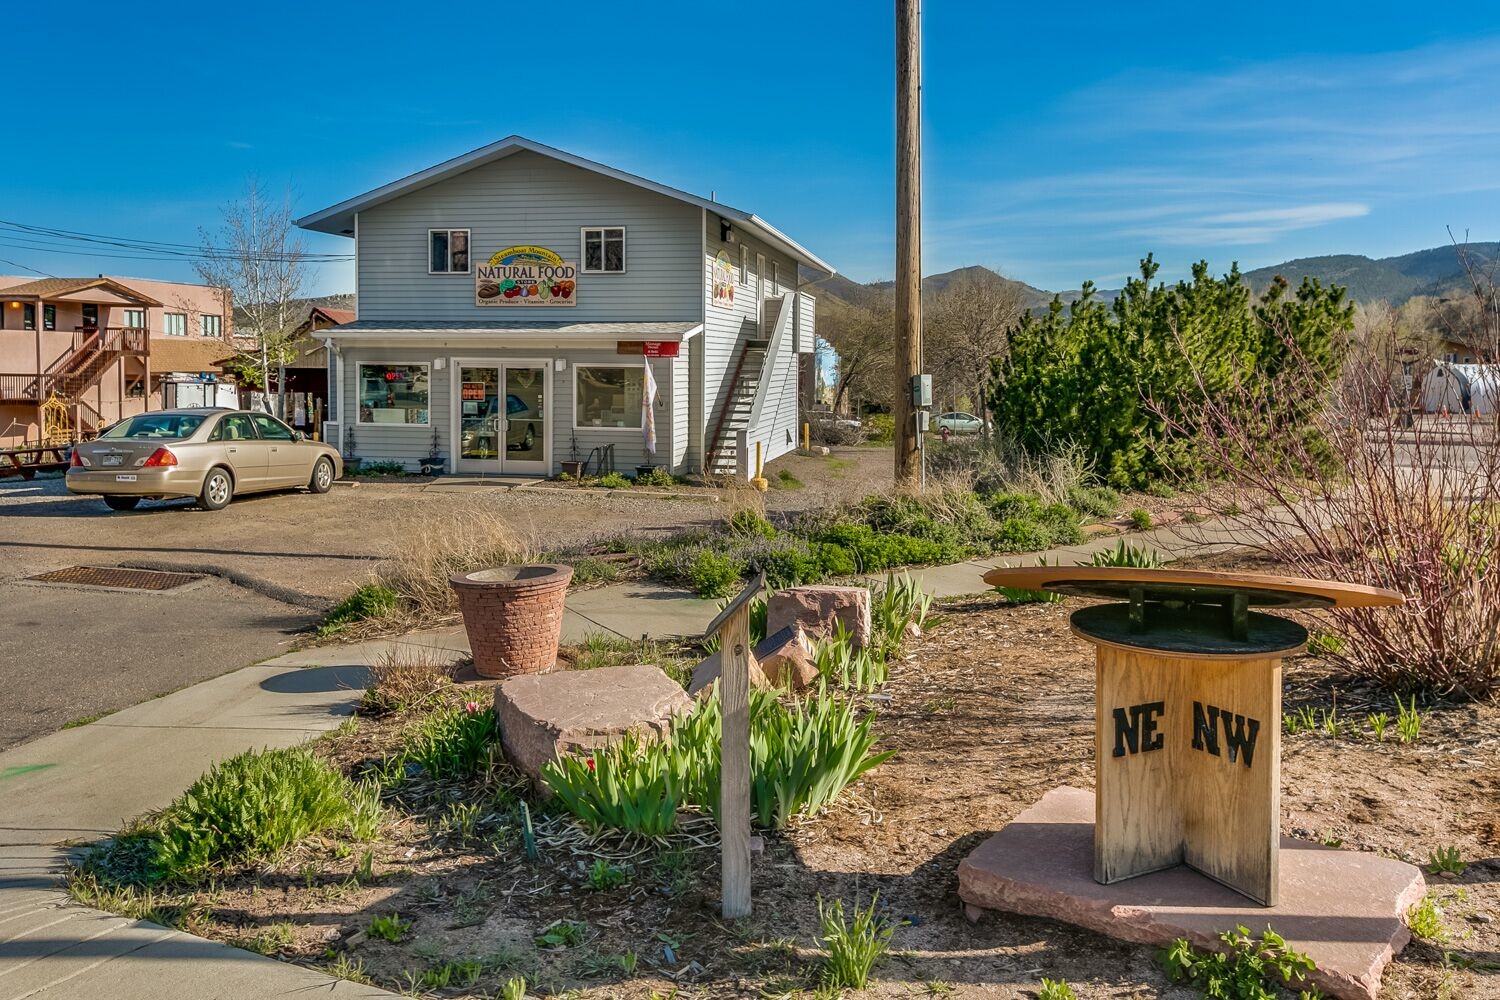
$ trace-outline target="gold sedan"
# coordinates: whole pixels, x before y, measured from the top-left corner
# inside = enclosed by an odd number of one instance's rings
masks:
[[[65,482],[74,494],[101,495],[112,510],[131,510],[143,499],[195,497],[206,510],[221,510],[238,494],[305,486],[314,493],[324,494],[342,474],[342,458],[334,447],[311,440],[266,413],[207,408],[154,411],[130,417],[108,428],[96,440],[75,445]]]

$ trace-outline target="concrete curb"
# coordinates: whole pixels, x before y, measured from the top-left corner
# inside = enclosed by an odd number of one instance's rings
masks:
[[[129,568],[203,574],[219,578],[234,585],[287,605],[323,614],[337,605],[335,601],[302,592],[241,571],[210,564],[182,563],[165,560],[144,559],[121,562],[120,567]]]

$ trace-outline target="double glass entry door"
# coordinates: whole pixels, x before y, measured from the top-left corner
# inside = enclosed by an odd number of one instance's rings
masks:
[[[459,429],[456,469],[461,472],[485,472],[507,474],[549,474],[546,459],[546,368],[534,365],[466,365],[459,366]]]

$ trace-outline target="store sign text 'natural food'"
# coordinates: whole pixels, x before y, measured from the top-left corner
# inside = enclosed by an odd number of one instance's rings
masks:
[[[577,263],[564,261],[553,251],[538,246],[514,246],[499,251],[489,258],[489,262],[475,266],[475,301],[478,306],[571,306],[576,304]]]

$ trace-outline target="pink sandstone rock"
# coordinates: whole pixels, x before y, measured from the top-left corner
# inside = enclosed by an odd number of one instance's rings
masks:
[[[852,586],[806,586],[789,588],[774,593],[768,603],[766,633],[773,636],[788,626],[799,625],[810,638],[825,639],[835,635],[835,623],[840,621],[850,634],[856,647],[862,647],[870,642],[871,628],[870,595],[868,588]]]
[[[721,675],[721,662],[720,652],[716,651],[694,668],[686,694],[691,698],[708,699],[716,688]],[[750,684],[752,688],[771,686],[771,682],[766,675],[752,650],[749,659]]]
[[[789,626],[769,636],[755,647],[754,656],[771,684],[800,692],[815,684],[820,676],[812,657],[810,643],[799,626]]]
[[[1161,946],[1183,936],[1202,949],[1217,947],[1219,932],[1241,925],[1258,934],[1269,924],[1292,948],[1308,955],[1318,967],[1309,977],[1311,984],[1340,1000],[1375,1000],[1384,968],[1411,938],[1402,917],[1427,891],[1421,871],[1402,862],[1283,837],[1280,860],[1280,903],[1265,908],[1183,865],[1105,886],[1092,880],[1094,792],[1062,786],[1051,791],[969,855],[959,866],[959,894],[972,920],[986,908],[1060,920],[1127,941]]]
[[[496,687],[495,708],[503,749],[510,760],[539,786],[541,765],[561,754],[594,749],[610,744],[630,731],[643,738],[658,738],[668,732],[674,716],[691,710],[693,704],[681,687],[653,665],[629,665],[606,668],[513,676]]]

